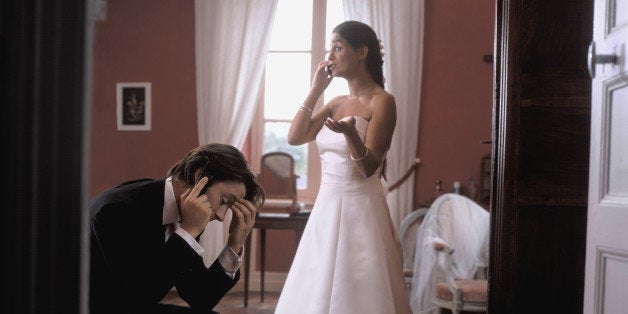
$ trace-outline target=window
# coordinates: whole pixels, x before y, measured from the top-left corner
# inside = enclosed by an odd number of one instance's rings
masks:
[[[253,159],[258,161],[263,153],[274,151],[282,151],[290,153],[295,159],[299,200],[306,202],[313,201],[317,192],[320,176],[320,163],[314,142],[298,146],[292,146],[287,143],[287,136],[291,121],[308,92],[312,76],[320,61],[325,59],[333,27],[345,20],[341,0],[279,0],[277,7],[266,64],[264,83],[264,95],[258,116],[256,129],[258,136],[252,139]],[[318,102],[315,111],[338,94],[347,94],[348,89],[345,80],[335,79]]]

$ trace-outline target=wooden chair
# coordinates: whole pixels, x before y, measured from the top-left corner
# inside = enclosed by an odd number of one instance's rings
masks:
[[[414,258],[414,273],[410,293],[411,305],[414,312],[423,312],[436,313],[436,310],[448,309],[455,313],[462,311],[486,311],[488,294],[486,276],[486,268],[488,264],[488,235],[490,223],[489,213],[478,204],[466,197],[458,194],[448,193],[440,196],[432,203],[416,233],[416,241],[417,251]]]
[[[409,290],[410,288],[414,272],[413,269],[414,265],[415,248],[416,232],[429,208],[420,208],[413,211],[404,218],[401,223],[399,229],[399,236],[402,244],[403,256],[403,269],[405,281]]]
[[[295,163],[294,158],[289,153],[276,151],[266,153],[261,156],[260,171],[258,178],[258,182],[265,192],[265,201],[263,205],[257,213],[258,217],[255,223],[255,228],[259,229],[260,249],[260,301],[264,302],[265,267],[266,235],[266,229],[293,229],[297,230],[297,245],[307,216],[294,215],[299,209],[297,202],[297,195],[295,167]],[[249,250],[245,254],[247,259],[245,263],[245,282],[244,305],[248,306],[248,287],[250,258]],[[250,237],[247,237],[247,243],[244,248],[250,250]]]
[[[260,210],[263,212],[276,212],[293,213],[298,210],[297,201],[297,196],[295,168],[295,162],[293,156],[287,153],[278,151],[266,153],[261,157],[261,164],[260,173],[258,179],[259,183],[264,190],[266,198],[263,206]]]
[[[442,281],[438,281],[435,286],[433,301],[439,308],[445,308],[451,310],[453,314],[457,314],[461,311],[478,312],[487,312],[488,284],[486,277],[486,267],[479,267],[470,277],[456,278],[454,267],[454,259],[453,254],[455,250],[454,245],[461,245],[468,242],[453,239],[476,237],[488,241],[488,222],[476,224],[478,219],[467,219],[474,216],[483,217],[485,222],[488,218],[488,213],[478,204],[466,197],[454,194],[447,194],[441,197],[436,203],[438,207],[438,222],[440,229],[439,239],[434,241],[433,247],[436,251],[437,263],[444,277]],[[488,248],[485,244],[474,249],[481,251]],[[487,253],[476,253],[488,259]],[[466,262],[458,259],[458,263]],[[466,252],[463,256],[469,256]]]
[[[488,288],[488,283],[486,279],[455,279],[453,269],[453,260],[451,254],[455,251],[446,244],[441,242],[436,242],[433,247],[438,253],[439,264],[444,272],[446,281],[436,283],[435,293],[433,301],[439,308],[445,308],[451,310],[453,314],[457,314],[461,311],[478,312],[487,312]]]

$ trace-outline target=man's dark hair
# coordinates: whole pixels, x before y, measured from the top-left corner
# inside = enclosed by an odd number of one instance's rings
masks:
[[[195,172],[199,169],[204,169],[200,176],[207,176],[209,180],[207,186],[209,187],[216,183],[221,182],[230,181],[241,182],[245,185],[246,193],[244,198],[250,201],[257,207],[261,206],[265,200],[265,196],[263,190],[256,180],[255,174],[250,169],[244,155],[236,148],[230,145],[214,143],[203,145],[191,150],[186,156],[177,163],[168,171],[168,175],[183,181],[190,185],[196,185]]]

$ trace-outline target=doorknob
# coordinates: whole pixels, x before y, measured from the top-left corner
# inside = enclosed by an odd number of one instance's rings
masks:
[[[612,54],[596,54],[595,43],[596,42],[592,41],[589,47],[587,61],[588,70],[592,80],[595,76],[595,70],[596,64],[617,63],[617,56]]]

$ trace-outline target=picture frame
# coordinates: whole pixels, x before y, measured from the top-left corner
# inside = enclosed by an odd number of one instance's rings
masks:
[[[121,82],[116,84],[117,119],[117,129],[120,131],[147,131],[151,130],[151,82]]]

